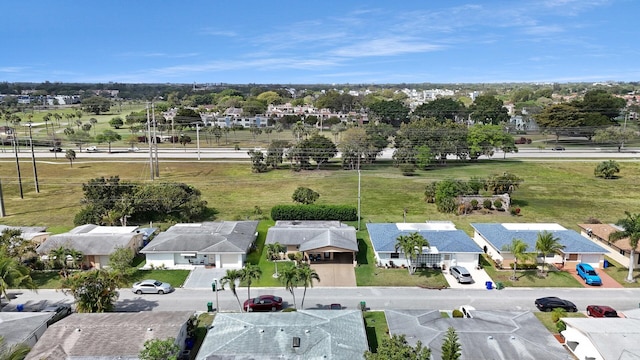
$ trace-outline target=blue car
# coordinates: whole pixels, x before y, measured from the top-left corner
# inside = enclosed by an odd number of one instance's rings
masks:
[[[602,283],[601,279],[596,272],[592,266],[586,263],[579,263],[576,267],[577,272],[580,277],[585,280],[586,284],[591,285],[601,285]]]

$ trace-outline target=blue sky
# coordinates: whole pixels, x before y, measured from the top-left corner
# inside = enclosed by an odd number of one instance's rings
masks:
[[[0,81],[61,82],[197,83],[362,84],[408,83],[555,82],[640,81],[640,45],[637,28],[640,0],[507,0],[463,1],[453,0],[315,1],[192,0],[188,1],[96,0],[71,0],[53,1],[31,0],[27,1],[3,1],[0,5],[0,22],[4,30],[0,50]]]

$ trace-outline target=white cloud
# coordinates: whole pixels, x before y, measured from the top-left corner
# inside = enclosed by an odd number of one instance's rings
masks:
[[[411,39],[407,39],[391,37],[361,41],[354,45],[346,46],[330,51],[332,55],[351,58],[377,56],[391,56],[409,53],[418,53],[436,51],[443,49],[443,46],[429,43],[421,42]]]

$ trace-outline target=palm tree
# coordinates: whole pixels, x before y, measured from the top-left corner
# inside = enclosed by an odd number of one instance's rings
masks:
[[[546,269],[546,255],[556,253],[565,248],[565,246],[559,243],[559,237],[554,237],[552,233],[544,231],[538,234],[536,244],[536,250],[542,254],[543,261],[542,266],[542,272],[544,273]]]
[[[640,239],[640,214],[632,214],[626,211],[625,212],[626,218],[618,220],[617,225],[623,228],[623,230],[614,232],[609,235],[609,240],[615,242],[624,238],[628,238],[630,246],[630,253],[628,271],[628,275],[626,279],[627,282],[632,283],[636,281],[633,275],[635,256],[635,251]]]
[[[418,255],[423,253],[423,247],[430,247],[429,242],[421,235],[417,232],[414,232],[408,235],[401,235],[396,238],[397,242],[395,246],[396,253],[400,249],[402,250],[407,261],[410,276],[414,271],[412,264],[414,259],[417,259]]]
[[[253,280],[259,280],[262,275],[262,271],[258,265],[248,264],[241,270],[242,274],[242,279],[247,285],[248,295],[248,299],[251,299],[250,292],[250,288]]]
[[[288,266],[281,272],[279,278],[281,282],[285,287],[285,289],[291,293],[293,300],[294,308],[297,308],[295,295],[294,290],[297,286],[299,282],[299,272],[295,266]]]
[[[231,291],[236,298],[240,309],[242,312],[242,305],[239,299],[236,286],[237,282],[242,279],[242,270],[236,269],[228,269],[225,276],[221,279],[221,283],[223,290],[225,285],[225,284],[229,284],[229,287]]]
[[[277,260],[281,260],[280,254],[285,252],[287,248],[283,245],[277,242],[274,243],[266,244],[266,252],[267,250],[266,256],[268,260],[273,261],[274,261],[275,267],[275,273],[273,276],[274,278],[278,278],[279,274],[278,275]]]
[[[96,125],[98,121],[97,119],[92,117],[92,118],[89,119],[89,122],[92,126],[94,130],[94,137],[96,133],[95,134],[96,129]]]
[[[7,291],[9,288],[18,287],[33,289],[37,288],[30,275],[30,269],[20,264],[16,259],[4,256],[0,256],[0,293],[4,295],[7,300],[9,299]]]
[[[73,162],[76,158],[76,154],[74,150],[72,149],[67,149],[65,155],[65,156],[70,162],[70,166],[73,167]]]
[[[301,308],[304,309],[304,301],[306,296],[306,292],[308,287],[313,287],[313,279],[320,283],[320,278],[318,274],[315,269],[311,268],[310,264],[302,263],[297,269],[299,282],[304,286],[303,299],[302,297]]]
[[[567,313],[565,309],[563,308],[554,308],[552,311],[551,317],[553,322],[556,323],[560,320],[560,318],[568,316],[567,315]]]
[[[502,250],[509,252],[514,256],[514,264],[513,274],[511,280],[517,281],[518,279],[516,275],[517,267],[517,262],[525,262],[531,259],[535,254],[527,252],[528,246],[524,241],[520,239],[514,238],[510,244],[504,246]]]
[[[23,343],[12,345],[14,346],[7,347],[5,343],[5,339],[0,335],[0,360],[23,360],[27,355],[30,351],[30,347]]]

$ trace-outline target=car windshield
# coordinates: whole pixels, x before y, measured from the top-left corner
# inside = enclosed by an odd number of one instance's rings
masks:
[[[593,270],[588,270],[585,272],[589,275],[595,276],[598,274]]]
[[[618,316],[616,311],[606,311],[605,313],[604,311],[604,316],[607,317],[616,317]]]
[[[163,283],[159,281],[155,281],[153,284],[156,286],[161,286],[162,284]]]

